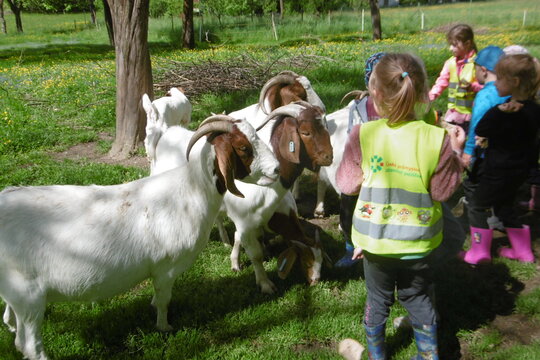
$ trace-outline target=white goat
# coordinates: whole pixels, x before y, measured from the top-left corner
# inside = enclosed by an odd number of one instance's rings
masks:
[[[274,293],[275,285],[269,280],[262,264],[263,254],[258,238],[265,228],[274,232],[288,236],[290,240],[296,239],[311,245],[300,248],[295,245],[295,251],[302,252],[300,260],[310,257],[312,261],[302,263],[309,268],[304,269],[310,283],[315,284],[319,279],[323,256],[320,243],[307,239],[301,228],[296,215],[296,206],[292,207],[287,196],[290,186],[305,167],[312,168],[328,165],[332,162],[329,136],[324,124],[322,110],[307,103],[295,104],[280,107],[267,116],[261,138],[268,137],[267,144],[271,143],[280,165],[280,180],[267,188],[235,180],[236,187],[246,196],[239,201],[232,196],[224,195],[224,209],[236,226],[234,247],[231,253],[232,270],[240,270],[239,257],[240,244],[244,247],[254,267],[256,282],[264,293]],[[171,127],[161,138],[155,151],[155,165],[150,173],[157,174],[186,162],[179,152],[175,150],[174,145],[179,142],[182,135],[181,127]],[[280,212],[280,208],[287,209]],[[289,257],[291,263],[294,259]]]
[[[144,144],[149,161],[153,164],[154,153],[153,152],[161,136],[170,126],[179,125],[186,126],[191,121],[192,105],[181,89],[172,87],[169,92],[170,96],[165,96],[157,99],[152,102],[147,94],[143,94],[142,99],[142,105],[147,115],[146,134]]]
[[[164,330],[172,329],[167,320],[167,310],[174,281],[178,274],[188,269],[207,243],[212,226],[227,189],[242,197],[234,185],[234,177],[268,186],[277,178],[278,163],[266,145],[260,141],[251,125],[243,121],[233,121],[228,117],[218,116],[207,119],[193,136],[184,136],[185,141],[181,143],[184,156],[188,156],[193,145],[191,161],[168,172],[120,185],[106,186],[73,186],[69,185],[9,188],[0,193],[0,295],[7,304],[3,319],[11,331],[16,332],[15,345],[29,360],[47,359],[42,342],[40,328],[47,302],[77,300],[91,301],[112,296],[125,291],[147,278],[152,278],[155,292],[152,303],[157,309],[157,329]],[[196,142],[206,134],[210,134],[207,141]]]

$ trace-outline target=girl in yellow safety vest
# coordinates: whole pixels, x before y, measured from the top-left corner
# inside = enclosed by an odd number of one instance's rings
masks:
[[[437,325],[430,266],[431,258],[442,239],[443,220],[440,201],[446,201],[459,185],[463,166],[460,157],[466,133],[459,127],[453,127],[450,132],[420,120],[429,104],[427,78],[425,69],[420,59],[410,54],[386,54],[375,67],[369,82],[369,90],[381,119],[354,126],[351,130],[336,177],[336,182],[342,193],[349,195],[359,194],[353,217],[352,238],[355,247],[353,259],[363,258],[367,298],[363,320],[370,359],[386,359],[385,327],[397,288],[397,298],[407,310],[413,327],[418,353],[415,359],[438,359]]]
[[[450,50],[453,56],[446,61],[440,74],[429,93],[430,100],[433,101],[439,97],[446,88],[448,88],[448,109],[444,117],[445,122],[459,125],[467,132],[470,119],[472,115],[472,106],[475,95],[483,86],[476,81],[474,60],[475,60],[477,49],[474,39],[474,34],[472,28],[465,24],[458,24],[450,29],[447,35],[447,40],[450,45]]]

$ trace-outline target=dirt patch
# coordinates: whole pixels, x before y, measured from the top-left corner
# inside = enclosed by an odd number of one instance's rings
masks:
[[[149,164],[148,159],[144,156],[134,155],[125,159],[121,159],[113,158],[106,153],[103,153],[98,147],[98,142],[89,142],[75,145],[65,151],[61,152],[51,153],[51,156],[55,159],[59,161],[66,159],[77,161],[85,161],[109,164],[143,168],[144,169],[149,169]],[[104,140],[110,139],[110,136],[106,134],[100,134],[100,138]]]

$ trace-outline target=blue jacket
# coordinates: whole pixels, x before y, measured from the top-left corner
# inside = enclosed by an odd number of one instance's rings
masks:
[[[472,112],[472,116],[469,127],[467,140],[465,144],[464,152],[470,155],[474,155],[475,141],[475,128],[487,111],[493,107],[503,103],[510,97],[500,97],[495,86],[495,82],[492,81],[485,84],[482,90],[479,91],[475,97]]]

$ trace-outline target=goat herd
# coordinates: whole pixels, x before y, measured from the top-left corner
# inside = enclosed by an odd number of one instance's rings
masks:
[[[334,178],[346,140],[350,104],[326,117],[324,105],[306,77],[285,70],[264,84],[258,103],[226,115],[213,115],[204,120],[195,132],[184,128],[191,120],[191,103],[179,89],[172,88],[168,96],[151,101],[145,93],[141,102],[147,114],[145,147],[151,166],[151,176],[124,184],[108,186],[77,186],[67,185],[7,188],[0,193],[0,295],[6,304],[3,319],[9,330],[16,333],[15,344],[28,360],[47,359],[40,331],[47,302],[74,300],[92,301],[113,296],[128,290],[145,279],[152,278],[154,290],[152,304],[157,310],[157,329],[171,330],[167,317],[167,311],[175,278],[190,267],[208,242],[212,226],[216,223],[223,241],[229,241],[222,223],[227,215],[235,224],[234,244],[230,258],[232,270],[238,270],[240,245],[244,248],[253,265],[257,284],[263,293],[273,293],[276,289],[263,268],[263,252],[258,238],[265,229],[281,235],[289,246],[278,258],[278,276],[285,279],[297,259],[310,285],[319,281],[323,261],[329,261],[317,236],[313,239],[305,235],[298,220],[295,200],[290,190],[305,168],[319,172],[319,178],[326,181],[319,185],[317,214],[324,212],[324,191],[329,183],[336,188]]]

